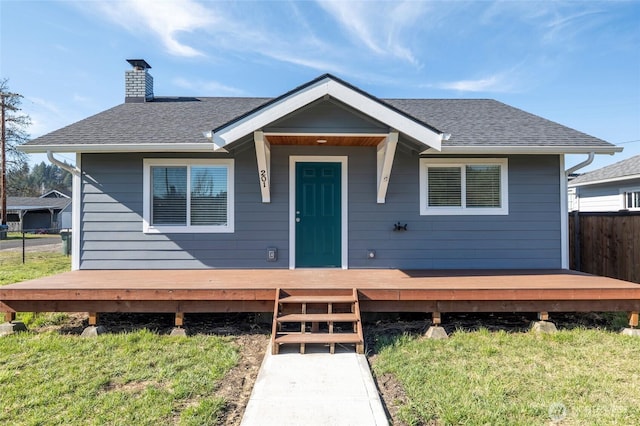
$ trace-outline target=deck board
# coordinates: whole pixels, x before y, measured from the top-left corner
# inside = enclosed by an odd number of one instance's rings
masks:
[[[564,270],[458,270],[334,269],[261,270],[242,269],[238,270],[94,270],[74,271],[0,287],[0,310],[64,311],[71,310],[88,311],[92,310],[126,312],[200,312],[271,311],[275,297],[275,289],[305,289],[319,292],[335,289],[358,289],[364,310],[379,311],[481,311],[485,310],[516,311],[546,307],[546,311],[571,310],[638,310],[640,306],[640,284]]]

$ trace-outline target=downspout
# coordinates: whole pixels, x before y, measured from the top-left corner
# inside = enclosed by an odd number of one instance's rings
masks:
[[[81,222],[80,217],[81,205],[81,183],[82,175],[81,168],[75,166],[71,166],[54,158],[52,151],[48,150],[47,153],[47,158],[51,163],[72,174],[73,178],[72,201],[73,205],[72,210],[72,233],[71,237],[72,241],[71,260],[71,271],[80,270],[80,244]],[[81,154],[76,152],[76,164],[81,164]]]
[[[564,170],[564,162],[564,156],[561,156],[561,175],[563,171],[565,176],[561,176],[561,183],[560,181],[561,191],[561,240],[561,265],[562,269],[569,269],[570,264],[569,253],[569,234],[568,201],[568,177],[573,173],[580,169],[589,165],[593,162],[595,156],[595,152],[590,152],[587,159],[568,169]]]
[[[584,161],[570,168],[565,171],[566,177],[580,169],[589,165],[593,162],[595,156],[595,152],[591,152],[588,154],[588,158]]]
[[[70,173],[73,175],[79,176],[81,172],[77,167],[73,167],[53,157],[53,155],[52,151],[47,151],[47,157],[49,161],[53,164]]]

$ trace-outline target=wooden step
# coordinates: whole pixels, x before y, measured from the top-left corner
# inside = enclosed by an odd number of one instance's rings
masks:
[[[274,306],[274,316],[272,330],[272,354],[277,355],[282,344],[300,344],[300,354],[305,354],[305,344],[325,344],[329,346],[330,354],[334,353],[336,344],[355,344],[356,353],[364,353],[364,342],[357,289],[353,288],[349,296],[342,291],[336,294],[332,291],[315,289],[311,292],[303,290],[292,290],[282,291],[277,288]],[[334,323],[352,323],[353,333],[341,332],[335,333]],[[285,331],[282,326],[286,323],[291,328],[291,324],[299,324],[299,331]],[[327,332],[320,330],[320,323],[328,323],[328,328]],[[310,331],[307,331],[307,326],[310,322],[311,326]],[[345,312],[345,305],[350,308]]]
[[[316,303],[320,304],[329,303],[355,303],[353,296],[311,295],[306,296],[302,295],[296,295],[294,296],[288,296],[278,299],[279,303],[288,304],[295,304],[306,303],[311,304]]]
[[[304,343],[311,344],[329,344],[333,343],[342,344],[356,344],[361,343],[361,340],[357,333],[289,333],[285,334],[278,334],[273,342],[276,344],[300,344]]]
[[[301,314],[297,313],[295,314],[289,314],[276,318],[276,321],[281,323],[288,322],[355,322],[358,320],[356,313],[341,313]]]

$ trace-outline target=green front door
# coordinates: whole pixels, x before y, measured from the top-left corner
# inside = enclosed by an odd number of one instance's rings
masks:
[[[341,267],[341,163],[319,162],[296,162],[295,241],[296,267]]]

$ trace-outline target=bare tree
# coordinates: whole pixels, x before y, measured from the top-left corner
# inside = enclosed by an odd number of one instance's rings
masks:
[[[29,115],[19,114],[22,96],[18,94],[10,92],[7,78],[0,81],[0,118],[2,129],[0,133],[1,144],[0,147],[0,159],[1,173],[0,178],[1,224],[6,226],[7,218],[6,204],[7,192],[7,183],[6,176],[7,170],[11,170],[17,168],[26,163],[26,154],[17,151],[17,146],[27,141],[29,136],[26,130],[31,123]]]

